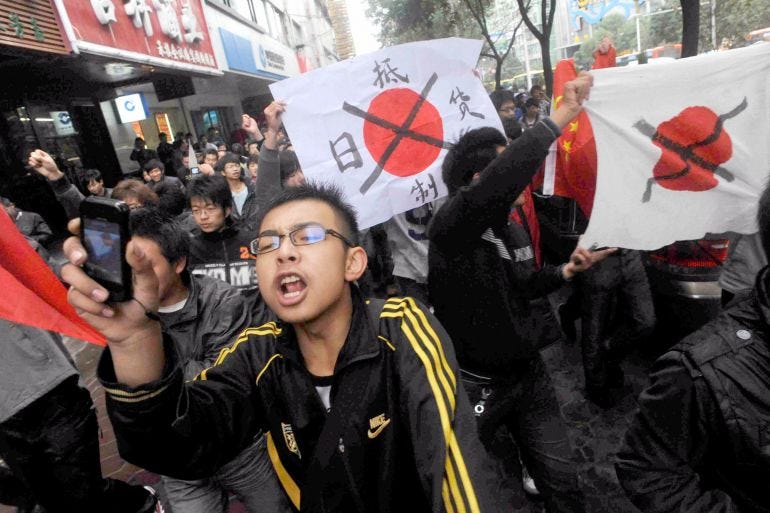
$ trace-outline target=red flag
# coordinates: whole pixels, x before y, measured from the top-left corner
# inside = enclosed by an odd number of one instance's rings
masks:
[[[555,171],[554,195],[575,199],[585,215],[590,218],[596,185],[597,156],[592,127],[587,113],[583,111],[564,128],[562,134],[557,140],[557,147]],[[558,107],[562,97],[565,84],[578,76],[572,59],[560,60],[556,66],[554,77],[554,109]],[[543,170],[535,178],[535,185],[543,184]]]
[[[89,324],[79,317],[72,306],[67,301],[67,291],[51,270],[19,231],[4,209],[0,208],[0,288],[3,298],[0,302],[0,318],[16,323],[24,324],[59,333],[102,346],[106,344],[106,338]]]

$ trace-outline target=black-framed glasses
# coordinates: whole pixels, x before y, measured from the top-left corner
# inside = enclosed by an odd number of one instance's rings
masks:
[[[349,247],[355,247],[355,244],[338,232],[332,229],[328,229],[319,224],[313,223],[309,223],[283,235],[262,235],[251,241],[249,248],[252,255],[260,255],[274,251],[280,247],[282,239],[287,236],[294,246],[300,246],[316,244],[326,239],[327,234],[335,237],[341,240]]]

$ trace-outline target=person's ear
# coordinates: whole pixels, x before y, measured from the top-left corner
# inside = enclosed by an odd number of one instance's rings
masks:
[[[367,255],[364,249],[359,246],[347,249],[347,252],[345,270],[345,280],[348,282],[353,282],[359,279],[363,275],[366,270],[368,261]]]
[[[187,262],[187,258],[188,257],[184,256],[178,259],[174,265],[174,272],[177,274],[181,274],[184,270],[186,267]]]
[[[225,216],[226,218],[230,216],[232,212],[232,207],[227,207],[225,210]]]

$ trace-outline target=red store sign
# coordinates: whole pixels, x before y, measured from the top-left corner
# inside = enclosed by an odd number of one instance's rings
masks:
[[[180,69],[189,69],[207,73],[219,73],[203,11],[201,0],[62,0],[74,32],[78,49],[85,52],[137,61]]]

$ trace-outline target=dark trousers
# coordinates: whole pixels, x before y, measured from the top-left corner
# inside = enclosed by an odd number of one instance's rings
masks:
[[[655,315],[650,288],[639,251],[621,250],[579,275],[579,287],[581,302],[582,348],[586,387],[595,390],[602,390],[609,386],[612,375],[620,372],[619,359],[634,347],[635,343],[651,334],[655,324]]]
[[[152,511],[154,502],[149,492],[140,486],[133,486],[120,481],[102,478],[99,454],[97,417],[88,391],[78,385],[77,376],[72,376],[0,425],[0,454],[16,477],[27,487],[29,494],[50,513],[101,513],[105,512],[128,513]]]
[[[514,372],[517,378],[514,382],[500,383],[466,373],[462,375],[463,384],[476,414],[480,439],[490,453],[494,436],[499,426],[506,426],[516,442],[521,456],[543,497],[548,513],[579,513],[585,511],[584,498],[580,486],[565,423],[562,418],[552,383],[541,357],[537,356]]]

